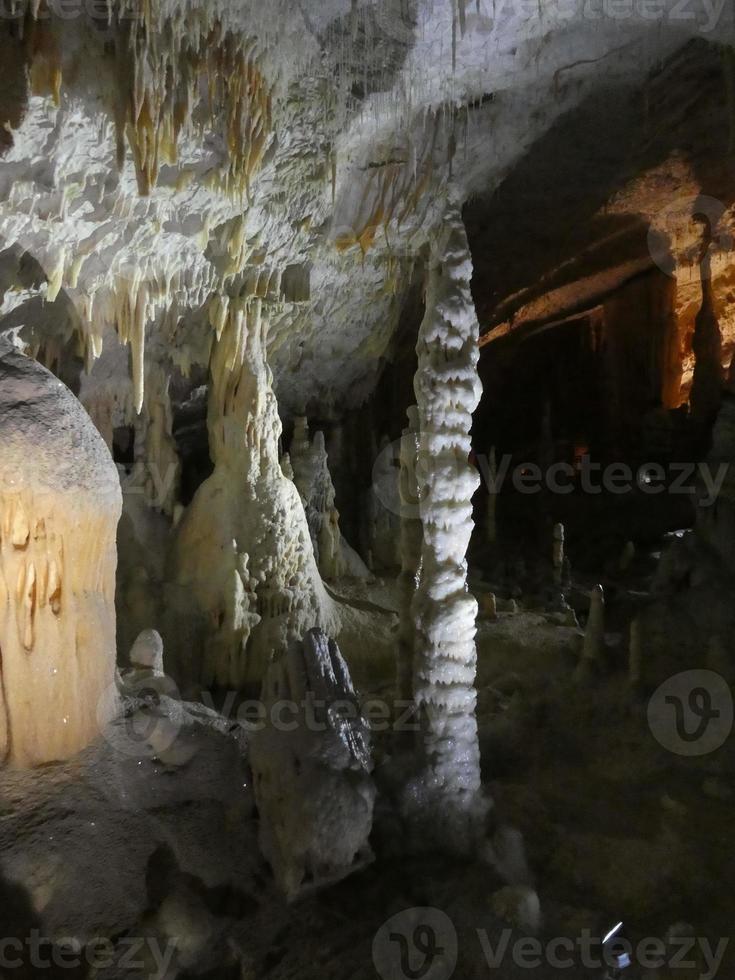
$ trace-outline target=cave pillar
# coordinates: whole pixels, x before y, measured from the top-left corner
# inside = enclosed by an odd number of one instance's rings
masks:
[[[476,718],[476,601],[468,591],[466,553],[473,528],[472,497],[479,484],[478,473],[469,465],[471,417],[480,400],[481,388],[477,369],[479,328],[470,288],[472,265],[466,233],[459,213],[448,214],[431,254],[425,313],[417,343],[418,365],[414,385],[418,409],[419,437],[417,472],[419,506],[423,533],[419,584],[411,605],[415,630],[414,665],[414,695],[422,721],[422,765],[417,818],[422,843],[436,843],[460,852],[470,850],[481,834],[485,807],[481,793],[480,758]]]
[[[109,450],[77,399],[60,381],[36,362],[7,346],[0,348],[0,642],[0,761],[21,768],[69,758],[90,743],[115,711],[114,681],[116,660],[115,613],[116,529],[122,506],[119,478]]]
[[[414,639],[414,626],[411,613],[412,602],[417,588],[422,546],[422,527],[419,515],[417,476],[418,447],[418,408],[412,405],[407,411],[408,424],[403,430],[400,446],[400,476],[399,483],[401,524],[400,533],[401,570],[399,578],[400,624],[397,686],[399,697],[408,701],[413,695]]]

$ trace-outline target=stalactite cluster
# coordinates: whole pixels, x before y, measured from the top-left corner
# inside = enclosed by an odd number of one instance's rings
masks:
[[[255,41],[228,33],[221,23],[211,23],[203,9],[178,22],[154,16],[152,8],[145,8],[140,16],[132,17],[124,2],[119,21],[120,35],[116,43],[119,100],[116,110],[118,161],[123,164],[126,140],[133,154],[140,193],[147,196],[156,182],[161,163],[177,164],[177,146],[182,129],[191,125],[204,88],[206,117],[216,132],[220,127],[226,153],[226,166],[216,181],[225,192],[241,197],[249,194],[251,180],[262,160],[272,126],[270,91],[259,66]]]

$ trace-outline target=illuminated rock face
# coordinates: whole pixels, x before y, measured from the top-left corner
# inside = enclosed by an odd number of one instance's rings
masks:
[[[103,440],[77,400],[61,382],[35,362],[6,347],[0,349],[0,649],[0,758],[12,766],[30,766],[68,758],[89,743],[115,708],[112,696],[116,656],[114,599],[116,558],[115,532],[121,511],[121,493],[116,469]]]

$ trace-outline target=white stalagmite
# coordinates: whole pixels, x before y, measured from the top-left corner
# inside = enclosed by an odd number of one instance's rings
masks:
[[[555,586],[561,587],[563,578],[564,553],[565,535],[565,529],[563,523],[555,523],[553,530],[553,543],[552,550],[553,576]]]
[[[479,484],[478,474],[468,465],[472,416],[482,392],[477,371],[479,328],[470,289],[472,264],[465,230],[459,213],[449,212],[432,253],[424,316],[417,345],[418,366],[414,384],[420,430],[417,474],[423,534],[420,582],[412,604],[415,629],[414,696],[422,711],[424,760],[421,778],[414,784],[413,812],[408,813],[421,847],[436,844],[461,852],[468,852],[481,838],[486,805],[481,791],[480,758],[475,710],[476,647],[475,643],[477,604],[467,588],[466,553],[472,531],[472,497]]]
[[[77,400],[65,386],[39,364],[7,347],[0,349],[0,735],[0,760],[15,766],[33,766],[70,757],[91,742],[114,712],[116,527],[121,513],[121,493],[115,465],[103,440]]]
[[[215,471],[200,487],[179,526],[174,546],[172,583],[168,591],[169,618],[165,638],[177,679],[196,684],[241,687],[261,681],[271,654],[316,625],[335,632],[337,624],[333,605],[326,593],[316,565],[304,509],[295,485],[284,476],[279,460],[278,447],[281,425],[266,356],[267,323],[257,297],[231,297],[220,339],[214,346],[210,368],[211,380],[208,413],[209,441]]]
[[[590,591],[590,608],[585,632],[583,648],[583,663],[590,664],[600,664],[603,659],[604,655],[605,599],[603,586],[598,584]]]
[[[317,431],[310,443],[307,419],[299,416],[295,421],[295,429],[291,447],[290,460],[294,475],[294,481],[303,502],[316,559],[321,575],[329,581],[345,573],[345,564],[342,555],[342,543],[339,522],[339,514],[335,505],[335,491],[328,466],[328,461],[323,432]]]

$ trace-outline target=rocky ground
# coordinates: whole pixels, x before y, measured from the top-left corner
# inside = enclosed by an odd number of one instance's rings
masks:
[[[387,806],[378,804],[373,839],[376,862],[338,884],[288,904],[278,894],[257,844],[257,822],[244,739],[232,722],[207,710],[167,703],[166,716],[179,733],[171,747],[121,721],[75,762],[26,773],[3,772],[0,784],[0,835],[3,937],[37,935],[60,944],[72,936],[89,952],[101,935],[112,941],[118,965],[95,969],[48,968],[44,976],[118,978],[363,978],[403,976],[395,935],[416,936],[405,910],[430,908],[448,963],[439,956],[425,975],[440,980],[450,975],[456,934],[458,977],[603,977],[605,972],[580,962],[583,936],[598,937],[622,919],[631,942],[681,932],[716,945],[731,933],[734,902],[720,883],[735,873],[730,844],[730,818],[735,782],[735,757],[730,743],[704,758],[683,758],[663,749],[646,724],[646,698],[630,689],[624,652],[626,589],[609,605],[608,661],[595,677],[574,678],[582,641],[581,629],[553,624],[544,610],[523,607],[478,622],[478,714],[485,784],[494,804],[488,819],[488,848],[472,860],[400,855]],[[575,941],[575,963],[557,969],[545,952],[532,970],[514,942],[534,931],[543,947],[556,936]],[[727,958],[713,967],[697,944],[691,969],[628,970],[624,975],[655,980],[731,975]],[[368,585],[339,587],[339,594],[358,603],[363,616],[372,602],[384,628],[395,594],[388,580]],[[400,743],[390,735],[378,735],[375,745],[379,786]],[[3,977],[36,977],[27,947],[24,965],[1,971]],[[146,966],[130,971],[123,960],[137,942]],[[387,671],[371,693],[390,691]],[[405,962],[422,977],[420,959]]]

